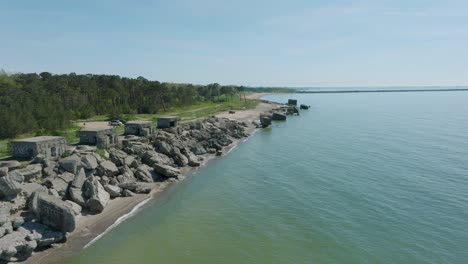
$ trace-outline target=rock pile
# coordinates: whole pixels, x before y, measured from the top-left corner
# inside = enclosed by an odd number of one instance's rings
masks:
[[[148,193],[160,182],[168,181],[173,182],[182,178],[180,168],[188,166],[200,166],[206,154],[221,154],[223,147],[230,145],[233,141],[247,136],[245,129],[248,124],[221,118],[212,117],[205,120],[157,131],[154,135],[148,138],[132,136],[123,137],[121,148],[114,148],[99,154],[92,148],[78,147],[68,156],[55,161],[45,159],[39,155],[27,164],[22,164],[17,161],[1,161],[0,166],[0,262],[24,260],[35,250],[46,248],[55,243],[64,241],[67,234],[75,229],[77,216],[82,212],[99,214],[104,210],[111,199],[133,196],[137,193]]]

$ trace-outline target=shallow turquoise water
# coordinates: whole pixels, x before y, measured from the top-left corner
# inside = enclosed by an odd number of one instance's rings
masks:
[[[288,121],[274,124],[273,128],[260,131],[225,157],[219,158],[169,193],[160,202],[147,204],[139,214],[126,221],[85,250],[70,263],[375,263],[468,263],[468,92],[434,92],[428,93],[341,94],[294,95],[299,101],[313,106],[299,117],[290,117]],[[280,95],[267,98],[283,102],[292,95]]]

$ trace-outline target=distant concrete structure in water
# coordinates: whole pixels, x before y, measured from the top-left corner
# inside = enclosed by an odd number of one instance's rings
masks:
[[[288,99],[288,105],[292,105],[297,106],[297,100],[295,99]]]
[[[174,116],[170,117],[159,117],[157,120],[157,127],[160,128],[168,128],[177,126],[178,121],[180,121],[180,117]]]
[[[125,124],[125,135],[147,136],[154,134],[155,130],[153,123],[154,122],[148,121],[130,121]]]
[[[94,145],[99,148],[106,149],[114,146],[118,143],[118,139],[117,134],[115,129],[111,127],[102,127],[98,128],[84,128],[79,131],[80,144],[87,145]]]
[[[65,137],[53,136],[37,136],[39,137],[25,138],[27,139],[16,140],[12,142],[12,156],[19,158],[32,158],[40,154],[44,156],[45,159],[53,158],[57,158],[61,157],[66,150],[67,143]]]

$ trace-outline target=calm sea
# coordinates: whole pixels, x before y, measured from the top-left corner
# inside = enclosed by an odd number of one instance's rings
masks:
[[[161,202],[145,204],[140,213],[121,224],[85,250],[69,263],[191,263],[279,263],[468,263],[468,92],[420,92],[414,93],[334,94],[269,95],[268,99],[284,103],[291,96],[312,107],[299,117],[289,117],[287,121],[275,123],[271,129],[261,130],[226,156],[218,158],[162,198]]]

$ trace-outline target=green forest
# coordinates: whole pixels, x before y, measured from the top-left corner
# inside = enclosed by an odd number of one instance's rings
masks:
[[[0,72],[0,139],[13,138],[18,135],[26,133],[36,133],[41,134],[68,129],[71,120],[86,119],[96,115],[106,115],[110,119],[116,119],[125,114],[151,114],[162,113],[174,107],[183,107],[206,102],[215,102],[228,101],[234,98],[245,96],[245,91],[260,92],[279,90],[275,88],[246,88],[242,86],[222,86],[216,83],[205,85],[166,83],[148,80],[143,77],[133,78],[122,77],[115,75],[101,75],[89,74],[81,75],[72,73],[57,75],[45,72],[39,74],[33,73],[6,74]]]

